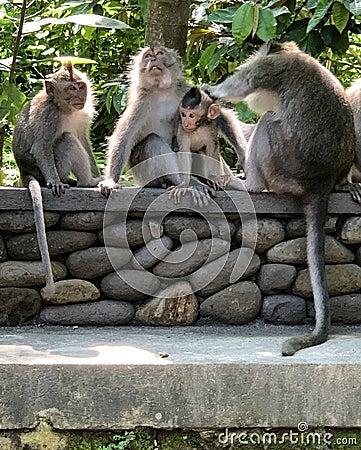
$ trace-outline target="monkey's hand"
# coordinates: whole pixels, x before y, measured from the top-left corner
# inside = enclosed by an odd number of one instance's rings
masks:
[[[208,182],[211,187],[215,190],[217,190],[224,189],[224,188],[229,182],[231,178],[231,175],[227,174],[223,175],[219,175],[219,176],[214,175],[210,175],[209,178]]]
[[[168,189],[169,193],[168,198],[173,200],[175,204],[179,204],[181,202],[181,198],[189,191],[189,183],[185,183],[183,182],[180,184],[175,186],[175,185],[168,187]]]
[[[98,183],[98,186],[102,195],[106,196],[104,197],[109,197],[111,193],[114,189],[121,189],[121,186],[112,179],[113,178],[110,178],[103,180]]]
[[[209,192],[209,188],[201,186],[183,187],[182,188],[182,184],[175,186],[171,186],[167,189],[170,191],[169,195],[169,199],[173,199],[176,204],[180,203],[183,196],[184,196],[188,193],[190,193],[192,197],[195,204],[199,206],[207,206],[209,200],[211,196]]]
[[[360,204],[361,202],[361,183],[350,183],[350,188],[349,188],[352,199],[356,202]]]
[[[201,86],[201,90],[207,94],[212,100],[216,100],[217,96],[216,98],[212,93],[213,87],[208,85],[209,84],[204,84]]]
[[[64,194],[66,189],[69,188],[69,185],[61,182],[61,181],[56,182],[48,181],[47,184],[47,188],[51,189],[53,194],[59,197],[63,194]]]

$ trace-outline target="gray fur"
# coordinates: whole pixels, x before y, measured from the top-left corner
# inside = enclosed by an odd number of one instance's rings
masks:
[[[46,238],[40,185],[51,189],[54,195],[62,195],[70,183],[80,186],[96,186],[99,181],[99,173],[91,149],[89,138],[89,130],[94,112],[90,82],[85,75],[74,69],[69,63],[46,81],[45,89],[38,93],[23,109],[20,114],[14,131],[13,142],[13,150],[15,159],[19,169],[23,185],[29,187],[34,209],[34,214],[39,246],[46,276],[46,287],[49,291],[53,288],[54,284]],[[71,102],[80,102],[79,98],[75,96],[68,100],[68,94],[63,90],[73,82],[82,87],[82,99],[85,103],[82,109],[74,106]],[[75,176],[76,180],[70,178],[71,173]]]
[[[101,192],[107,196],[117,184],[122,171],[126,164],[131,168],[135,167],[134,174],[135,180],[139,186],[149,185],[155,187],[163,187],[180,183],[178,166],[176,156],[172,148],[172,142],[174,135],[174,122],[180,100],[189,88],[184,78],[180,57],[173,50],[162,47],[152,48],[147,46],[134,58],[130,78],[127,107],[117,123],[108,145],[108,159],[105,180],[100,183]],[[154,164],[148,159],[161,156],[162,163],[158,158]],[[149,162],[136,168],[135,166],[145,161]],[[158,71],[153,67],[160,67]]]
[[[280,194],[293,194],[303,203],[307,227],[307,250],[316,314],[316,325],[312,334],[293,338],[285,342],[282,350],[284,355],[292,355],[300,349],[327,341],[330,320],[329,303],[324,264],[324,239],[323,224],[325,220],[328,196],[336,183],[347,175],[355,156],[355,136],[351,109],[341,85],[331,73],[314,59],[300,51],[294,43],[279,44],[271,42],[238,68],[236,72],[220,85],[208,89],[212,97],[230,100],[249,100],[251,105],[263,114],[253,133],[246,153],[245,164],[246,179],[245,186],[249,191],[258,192],[267,189]]]

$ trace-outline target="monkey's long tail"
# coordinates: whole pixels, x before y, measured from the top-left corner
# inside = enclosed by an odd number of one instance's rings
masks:
[[[48,247],[46,236],[45,224],[44,217],[43,207],[42,196],[40,185],[38,181],[32,176],[30,180],[28,186],[32,201],[33,206],[37,237],[40,252],[42,261],[44,266],[46,285],[46,289],[49,291],[54,289],[54,281],[51,264]]]
[[[330,309],[326,278],[325,265],[325,244],[324,225],[326,218],[328,196],[313,195],[315,196],[308,197],[305,203],[304,210],[307,228],[307,255],[309,270],[314,298],[316,321],[315,327],[311,334],[301,336],[297,336],[285,341],[282,347],[282,354],[285,356],[291,356],[299,350],[305,348],[320,344],[327,340],[330,324]]]

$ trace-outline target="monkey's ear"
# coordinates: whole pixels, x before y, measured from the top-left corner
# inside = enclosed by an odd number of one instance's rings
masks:
[[[45,80],[45,89],[48,96],[53,95],[54,91],[54,86],[52,82],[48,80]]]
[[[219,116],[220,112],[220,105],[216,104],[211,104],[208,109],[207,116],[208,119],[213,120],[217,118]]]

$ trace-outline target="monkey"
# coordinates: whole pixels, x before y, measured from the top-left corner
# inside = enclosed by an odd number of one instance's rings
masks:
[[[245,188],[251,192],[272,191],[278,194],[292,194],[303,206],[307,227],[307,255],[316,312],[316,322],[312,333],[287,339],[283,344],[281,353],[285,356],[290,356],[301,349],[323,343],[327,340],[330,326],[330,310],[325,271],[324,250],[324,224],[326,216],[328,197],[336,182],[346,176],[354,160],[355,154],[355,134],[351,109],[342,86],[336,78],[313,58],[300,50],[294,42],[279,43],[271,41],[262,47],[223,82],[213,87],[205,87],[211,97],[233,101],[245,100],[261,117],[253,133],[246,151],[245,162]]]
[[[108,155],[105,179],[98,184],[102,195],[109,196],[112,190],[120,187],[118,183],[120,175],[126,163],[132,171],[135,182],[140,186],[167,188],[181,183],[177,156],[174,148],[175,126],[180,101],[190,87],[185,78],[180,57],[174,50],[164,47],[145,47],[132,60],[129,78],[128,99],[126,109],[117,122],[115,129],[108,142]],[[190,185],[192,196],[200,202],[212,194],[212,190],[198,179],[191,177]],[[220,130],[229,135],[229,140],[235,139],[225,117],[224,123],[220,125]]]
[[[352,110],[354,118],[354,122],[356,138],[356,151],[355,160],[353,166],[352,166],[347,178],[350,185],[350,193],[354,201],[361,203],[361,77],[354,82],[346,90],[346,94],[350,103]]]
[[[70,185],[93,187],[99,183],[100,175],[93,155],[89,138],[89,129],[94,115],[93,96],[90,82],[87,76],[74,68],[69,61],[63,65],[61,69],[45,81],[44,89],[37,93],[33,99],[23,108],[19,115],[14,131],[12,146],[15,160],[19,169],[22,184],[29,189],[33,205],[35,223],[41,258],[44,266],[46,285],[44,289],[44,296],[53,294],[55,287],[46,237],[42,200],[41,187],[48,187],[55,196],[61,196]],[[71,173],[75,176],[76,180],[70,177]]]
[[[179,172],[176,155],[172,148],[174,129],[174,120],[180,100],[188,88],[182,69],[181,59],[175,51],[164,47],[145,47],[133,58],[130,70],[127,107],[117,123],[115,129],[108,142],[108,158],[105,179],[98,184],[103,195],[108,196],[113,189],[119,187],[118,182],[121,173],[125,165],[135,169],[133,173],[136,183],[141,186],[156,187],[166,187],[180,184]],[[136,168],[137,164],[150,160],[148,165]],[[153,162],[149,159],[158,156],[162,157]]]
[[[233,125],[232,134],[235,138],[236,146],[241,150],[243,159],[246,145],[246,141],[241,130],[237,130],[238,120],[233,112],[217,104],[204,92],[198,88],[193,87],[183,96],[179,109],[180,120],[177,129],[177,141],[179,149],[179,164],[182,174],[182,181],[180,185],[170,187],[170,196],[179,204],[181,196],[185,194],[189,187],[191,173],[201,177],[211,184],[212,188],[216,190],[223,188],[244,190],[243,184],[240,179],[234,177],[230,169],[220,154],[218,140],[218,130],[216,119],[221,118],[224,122],[226,117],[228,124]],[[206,156],[209,158],[191,158],[191,152]]]

